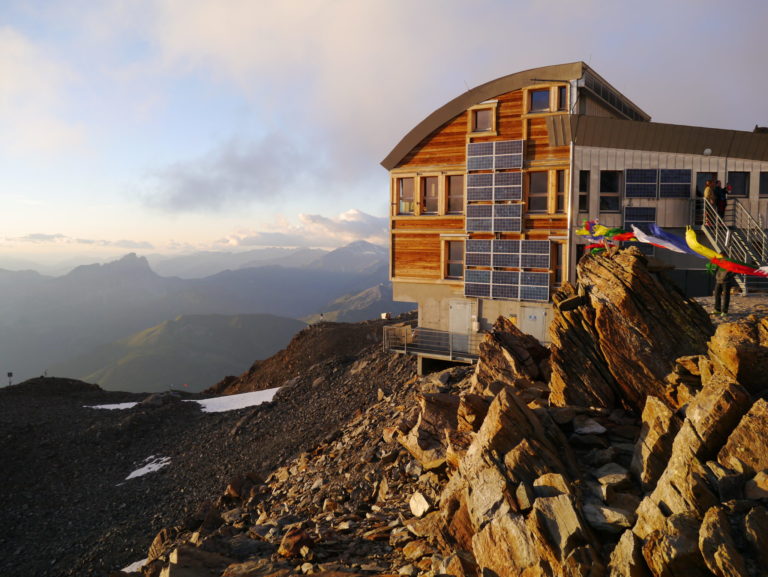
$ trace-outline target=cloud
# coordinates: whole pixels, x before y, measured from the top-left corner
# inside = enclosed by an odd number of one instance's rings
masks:
[[[280,219],[272,225],[272,230],[250,231],[241,231],[221,240],[218,244],[230,247],[276,246],[297,247],[321,247],[326,248],[342,246],[358,240],[363,240],[377,244],[386,244],[388,235],[388,222],[386,218],[378,217],[353,209],[331,218],[315,214],[299,214],[299,224],[291,224],[285,219]]]
[[[306,185],[305,179],[309,171],[322,172],[318,155],[308,153],[291,140],[281,134],[271,134],[258,141],[245,142],[230,140],[203,157],[196,160],[183,162],[157,169],[150,174],[143,195],[144,204],[157,209],[173,212],[192,212],[217,211],[260,201],[270,201]]]
[[[6,242],[17,244],[52,245],[79,245],[133,249],[150,249],[154,248],[154,244],[144,241],[137,241],[121,239],[116,241],[100,239],[95,239],[75,238],[59,233],[50,234],[46,233],[32,233],[30,234],[18,237],[6,238]]]
[[[85,140],[85,132],[82,126],[65,119],[62,102],[66,100],[66,89],[74,77],[72,71],[63,63],[16,30],[7,26],[0,28],[0,132],[6,136],[0,140],[0,151],[7,153],[48,153],[63,152],[82,145]]]

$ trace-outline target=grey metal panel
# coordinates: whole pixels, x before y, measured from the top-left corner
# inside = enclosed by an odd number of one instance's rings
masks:
[[[702,155],[705,149],[710,149],[713,157],[725,157],[752,160],[768,161],[768,134],[700,127],[583,116],[571,116],[570,121],[570,133],[574,136],[576,145],[580,146]],[[555,128],[556,120],[550,124]]]

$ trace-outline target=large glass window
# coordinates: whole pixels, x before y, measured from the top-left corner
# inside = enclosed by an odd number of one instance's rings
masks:
[[[529,173],[528,209],[528,212],[547,212],[548,206],[548,171]]]
[[[447,258],[446,269],[446,277],[461,279],[464,275],[464,245],[463,241],[446,241],[446,254]]]
[[[579,212],[589,212],[588,202],[590,185],[590,179],[591,175],[589,170],[580,170],[579,174],[578,207]]]
[[[421,180],[422,212],[425,214],[436,214],[438,211],[438,176],[431,176],[429,177],[422,177]]]
[[[550,93],[549,89],[544,89],[542,90],[533,90],[529,92],[529,99],[530,97],[529,108],[529,112],[544,112],[550,110]]]
[[[446,181],[447,187],[447,212],[453,214],[461,214],[464,210],[464,177],[461,175],[449,175]]]
[[[729,193],[732,196],[748,196],[749,192],[749,172],[733,171],[729,171],[728,174],[727,184],[732,187]]]
[[[620,201],[621,179],[622,171],[604,171],[600,171],[600,212],[618,212],[620,208]]]
[[[414,178],[398,178],[397,181],[398,207],[398,214],[414,214]]]
[[[565,191],[566,187],[565,170],[556,170],[556,212],[561,213],[565,212]]]

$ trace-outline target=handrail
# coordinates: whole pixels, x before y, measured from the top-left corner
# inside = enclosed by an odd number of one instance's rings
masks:
[[[428,354],[452,360],[475,360],[479,355],[479,345],[484,335],[477,333],[458,333],[425,328],[405,323],[383,327],[384,332],[383,345],[385,350],[410,354]]]
[[[738,199],[733,199],[734,215],[734,226],[746,237],[745,241],[752,254],[754,260],[760,264],[764,264],[768,256],[768,239],[762,227]]]

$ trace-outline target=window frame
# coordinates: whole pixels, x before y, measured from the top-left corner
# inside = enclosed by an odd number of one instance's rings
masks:
[[[562,214],[566,213],[566,182],[567,178],[566,175],[567,171],[564,169],[555,169],[555,214]]]
[[[468,135],[473,136],[497,136],[497,118],[498,100],[486,101],[471,107],[467,109],[468,118],[467,131]],[[477,130],[476,125],[476,113],[489,110],[491,123],[489,129]]]
[[[558,85],[556,88],[557,101],[556,105],[556,110],[559,112],[565,112],[569,111],[568,85]]]
[[[443,241],[443,247],[444,265],[442,269],[443,271],[443,278],[447,280],[464,280],[465,276],[465,240],[451,239]],[[461,253],[460,260],[452,258],[451,249],[453,247],[460,247]],[[460,266],[460,271],[459,275],[451,274],[452,270],[450,269],[453,267]]]
[[[589,213],[589,196],[591,181],[591,170],[579,170],[578,201],[578,212]]]
[[[444,195],[445,199],[445,214],[450,215],[461,215],[465,213],[466,197],[466,178],[464,174],[446,174],[444,179],[445,191]],[[453,178],[461,181],[461,194],[452,194],[453,189],[451,183]],[[460,198],[460,206],[459,210],[451,210],[451,198]]]
[[[549,212],[549,195],[550,179],[549,170],[540,170],[536,171],[528,171],[526,180],[528,185],[526,199],[526,211],[530,214],[545,214]],[[545,176],[544,190],[533,190],[533,177],[543,175]],[[540,200],[544,198],[544,208],[532,208],[531,200]]]
[[[420,209],[419,214],[426,215],[438,215],[440,212],[440,179],[439,175],[424,175],[419,177],[419,203]],[[434,182],[434,197],[428,197],[428,182]],[[428,210],[427,206],[428,198],[433,198],[434,206],[434,210]]]
[[[399,176],[395,178],[395,199],[396,215],[402,215],[407,216],[416,215],[415,180],[414,176]],[[408,202],[408,199],[403,197],[403,186],[406,181],[409,181],[411,185],[410,196],[411,211],[403,210],[403,204]]]
[[[623,170],[600,170],[599,193],[599,198],[600,202],[599,207],[599,212],[614,213],[621,213],[621,195],[623,175]],[[604,176],[609,173],[614,174],[617,178],[616,187],[615,191],[605,189]],[[614,200],[615,198],[615,208],[605,206],[603,201]]]
[[[727,194],[730,196],[740,198],[749,198],[750,192],[750,179],[751,173],[748,171],[728,171],[726,179],[726,188],[729,184],[733,189]],[[744,180],[743,182],[745,190],[737,192],[736,186],[734,186],[733,181],[737,174],[739,179],[743,176]]]
[[[551,87],[545,88],[533,88],[528,90],[526,99],[527,101],[527,112],[531,114],[535,114],[548,113],[552,112],[551,91]],[[534,108],[534,95],[542,94],[546,92],[547,98],[547,103],[546,108]]]

